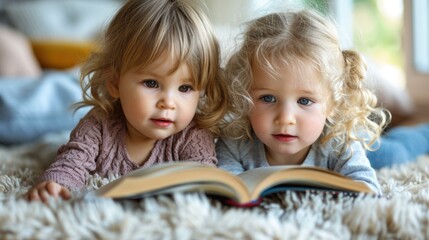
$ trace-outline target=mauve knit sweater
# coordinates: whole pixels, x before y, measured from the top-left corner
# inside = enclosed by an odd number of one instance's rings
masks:
[[[190,161],[199,162],[210,165],[216,166],[217,162],[215,151],[213,136],[206,130],[196,128],[196,123],[192,121],[190,125],[180,132],[165,139],[157,141],[148,158],[141,167],[130,159],[125,145],[126,127],[125,119],[122,114],[115,114],[118,116],[110,116],[98,109],[92,109],[87,115],[82,118],[74,130],[70,133],[70,140],[59,148],[55,161],[41,176],[41,181],[54,181],[72,190],[79,190],[85,186],[88,176],[95,174],[105,177],[110,173],[123,175],[128,173],[133,170],[143,167],[148,167],[160,163],[176,161]]]

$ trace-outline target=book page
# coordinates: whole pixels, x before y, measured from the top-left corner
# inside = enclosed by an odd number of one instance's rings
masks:
[[[189,183],[177,185],[173,185],[169,187],[158,190],[150,191],[126,197],[123,199],[139,199],[144,197],[148,197],[155,196],[162,194],[185,193],[187,192],[192,193],[198,193],[210,194],[225,197],[223,198],[232,199],[239,202],[236,191],[229,186],[224,184],[215,183],[209,182],[198,182],[194,183]]]
[[[163,175],[168,174],[168,173],[173,171],[177,171],[181,169],[189,169],[195,167],[210,167],[210,166],[199,164],[201,163],[193,162],[180,162],[180,164],[176,164],[179,162],[171,162],[169,163],[165,163],[156,165],[146,168],[141,168],[134,171],[128,174],[127,173],[127,177],[140,177],[144,176],[148,177],[149,176],[154,177]]]
[[[281,185],[296,186],[312,188],[322,188],[340,191],[363,192],[371,193],[372,192],[368,186],[364,183],[355,181],[340,174],[329,170],[318,167],[296,166],[272,166],[274,167],[258,168],[247,171],[238,176],[243,179],[251,193],[251,197],[254,198],[258,196],[263,192],[274,186]]]
[[[203,165],[198,163],[192,162],[181,162],[178,165],[175,161],[170,163],[166,163],[152,166],[148,168],[141,168],[133,171],[107,184],[96,191],[96,195],[103,196],[109,192],[113,189],[118,187],[119,184],[123,184],[124,178],[142,178],[140,177],[149,178],[154,178],[162,176],[167,174],[173,171],[177,171],[181,169],[188,169],[194,167],[200,167]]]
[[[239,174],[240,175],[236,175],[241,178],[250,192],[254,192],[256,187],[265,179],[270,175],[280,170],[292,168],[298,166],[272,166],[270,167],[264,167],[252,169]]]
[[[144,169],[139,169],[127,175],[115,180],[99,189],[96,194],[99,196],[117,198],[122,198],[163,190],[168,191],[172,191],[181,185],[200,185],[200,190],[207,187],[207,191],[214,191],[214,185],[228,185],[228,188],[222,187],[217,187],[215,192],[221,195],[223,191],[228,198],[234,191],[235,197],[239,201],[248,199],[248,192],[244,183],[236,176],[230,173],[214,167],[198,163],[175,162]]]

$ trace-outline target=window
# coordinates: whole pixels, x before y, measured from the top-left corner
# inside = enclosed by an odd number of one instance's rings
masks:
[[[405,65],[407,81],[407,86],[416,103],[426,109],[429,104],[429,96],[428,92],[429,88],[429,10],[429,4],[427,0],[412,0],[414,1],[404,0],[404,45],[406,56],[406,63]]]
[[[412,29],[413,59],[413,63],[415,68],[418,72],[429,73],[429,13],[428,15],[429,7],[429,2],[426,0],[412,0]]]

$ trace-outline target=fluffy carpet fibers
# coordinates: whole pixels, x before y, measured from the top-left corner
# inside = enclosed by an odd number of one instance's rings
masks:
[[[0,148],[0,239],[429,239],[429,157],[425,156],[412,163],[378,171],[378,177],[384,193],[384,197],[373,197],[363,196],[351,197],[343,195],[333,196],[324,194],[304,193],[300,194],[292,193],[277,194],[266,199],[260,206],[251,208],[237,208],[224,205],[214,199],[198,194],[179,194],[172,196],[163,196],[141,200],[116,202],[108,199],[82,199],[76,192],[73,199],[68,201],[53,200],[46,204],[25,201],[22,196],[34,182],[42,170],[51,162],[56,145],[44,143],[11,148]],[[101,178],[95,175],[88,184],[88,190],[92,190],[114,179]]]

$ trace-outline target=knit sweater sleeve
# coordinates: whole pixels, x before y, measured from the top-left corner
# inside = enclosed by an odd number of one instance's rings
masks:
[[[198,128],[193,124],[192,124],[182,132],[182,133],[178,135],[177,144],[181,145],[180,149],[178,149],[179,155],[179,160],[184,161],[193,161],[198,162],[209,165],[216,166],[217,162],[214,139],[213,135],[209,132],[207,130]]]
[[[96,167],[95,160],[99,152],[99,148],[101,140],[101,125],[95,116],[94,111],[90,111],[78,124],[72,132],[71,132],[69,141],[60,147],[55,160],[50,166],[41,176],[41,181],[53,181],[63,186],[73,190],[78,190],[85,186],[86,179],[89,175]]]
[[[353,141],[350,147],[351,152],[347,152],[341,156],[338,156],[331,151],[329,151],[328,164],[329,168],[346,176],[356,181],[364,182],[377,194],[381,195],[382,193],[375,171],[371,166],[364,149],[360,143],[356,141]]]

